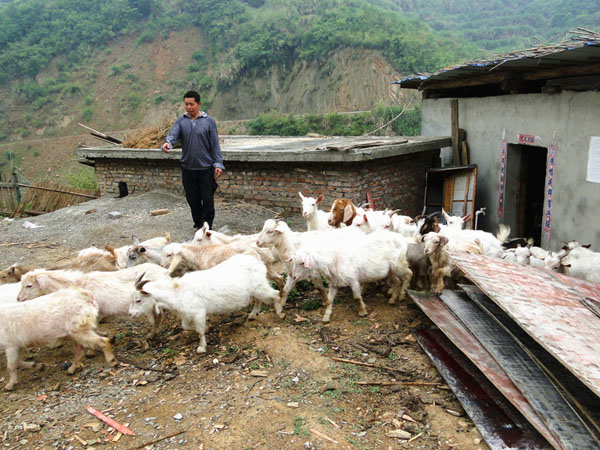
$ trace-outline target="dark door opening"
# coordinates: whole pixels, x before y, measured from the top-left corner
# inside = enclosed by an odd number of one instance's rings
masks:
[[[533,146],[508,144],[506,179],[505,209],[506,207],[505,223],[511,226],[511,236],[530,238],[534,238],[534,245],[540,246],[541,242],[547,165],[547,148]]]

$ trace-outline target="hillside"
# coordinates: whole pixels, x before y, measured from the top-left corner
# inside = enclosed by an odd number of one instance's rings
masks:
[[[315,3],[308,0],[288,0],[252,1],[226,0],[211,2],[203,0],[158,2],[151,0],[81,0],[24,0],[0,6],[0,80],[4,81],[0,106],[11,113],[0,118],[0,137],[11,139],[37,134],[69,133],[78,118],[105,129],[123,129],[137,124],[142,116],[151,123],[166,110],[170,118],[183,91],[193,86],[204,93],[204,107],[220,120],[253,117],[264,111],[279,111],[288,113],[321,112],[349,109],[367,109],[377,103],[397,102],[397,96],[388,84],[400,75],[422,70],[432,70],[465,58],[475,50],[464,42],[447,35],[435,34],[426,24],[409,22],[400,14],[377,7],[364,0],[346,2],[331,0]]]
[[[430,0],[425,2],[417,0],[379,0],[389,6],[403,12],[406,16],[427,22],[432,29],[439,31],[449,31],[458,33],[465,39],[483,49],[500,52],[538,46],[542,43],[557,43],[571,30],[581,27],[596,30],[600,29],[600,8],[597,0],[579,0],[575,2],[567,0],[490,0],[486,1],[474,0]]]

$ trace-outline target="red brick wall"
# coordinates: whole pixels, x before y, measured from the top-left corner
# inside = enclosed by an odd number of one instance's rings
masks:
[[[344,196],[357,203],[366,201],[367,192],[371,192],[376,209],[392,208],[413,216],[420,213],[423,205],[426,169],[439,166],[439,149],[411,154],[362,162],[331,163],[303,162],[253,162],[225,161],[226,170],[220,179],[216,197],[227,201],[238,200],[293,212],[300,211],[299,191],[308,196],[324,195],[323,209],[328,209],[333,199]],[[172,161],[132,160],[110,160],[96,159],[96,167],[100,188],[103,193],[118,193],[118,181],[127,181],[129,193],[157,189],[166,189],[182,193],[179,163]]]

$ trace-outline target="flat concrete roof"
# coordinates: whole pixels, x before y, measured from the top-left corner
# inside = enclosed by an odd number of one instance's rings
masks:
[[[221,148],[224,161],[289,162],[342,162],[365,161],[409,154],[451,146],[451,138],[447,136],[435,137],[394,137],[386,136],[364,137],[289,137],[267,136],[220,136]],[[134,149],[115,146],[113,147],[78,147],[76,151],[77,157],[89,160],[106,159],[180,160],[181,149],[174,149],[168,154],[158,149]]]

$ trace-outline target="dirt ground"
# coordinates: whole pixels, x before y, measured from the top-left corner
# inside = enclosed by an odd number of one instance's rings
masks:
[[[148,343],[144,338],[150,326],[124,317],[103,322],[98,328],[114,337],[115,354],[121,362],[116,368],[109,368],[100,355],[86,359],[85,368],[70,377],[65,370],[72,355],[71,345],[32,350],[34,359],[47,365],[43,372],[21,369],[16,391],[0,393],[0,445],[13,449],[54,449],[99,448],[138,449],[487,449],[485,443],[433,366],[412,337],[411,328],[431,326],[428,320],[409,299],[394,306],[388,305],[384,289],[369,285],[364,296],[370,316],[359,318],[350,291],[340,290],[329,325],[322,324],[319,294],[308,285],[299,285],[288,302],[284,321],[267,308],[253,321],[246,321],[248,311],[211,318],[207,354],[197,355],[197,335],[183,331],[177,318],[168,314],[156,339]],[[118,199],[106,197],[42,216],[9,222],[0,220],[0,248],[4,267],[18,261],[44,266],[75,254],[79,249],[92,245],[128,245],[133,233],[142,239],[170,232],[174,241],[185,241],[193,236],[192,222],[184,198],[158,191]],[[259,232],[265,219],[277,216],[277,211],[246,204],[218,203],[215,227],[243,233]],[[85,411],[89,404],[132,430],[136,436],[121,435]],[[300,215],[284,218],[295,231],[304,229]],[[391,431],[408,431],[410,439],[389,438]],[[168,208],[169,214],[150,217],[150,210]],[[414,384],[360,384],[359,382],[413,382]],[[0,374],[5,382],[6,368],[2,361]]]

